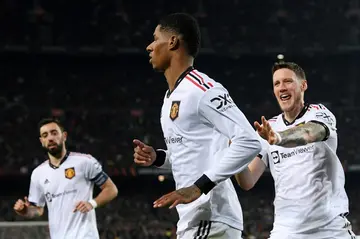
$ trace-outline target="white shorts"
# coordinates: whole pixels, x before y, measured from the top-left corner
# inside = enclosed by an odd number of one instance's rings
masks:
[[[179,233],[177,239],[241,239],[242,237],[242,231],[239,230],[231,227],[230,226],[220,222],[204,221],[200,221],[199,225],[192,228],[188,229],[183,232]]]
[[[328,224],[320,228],[312,230],[302,233],[291,233],[290,231],[286,231],[286,229],[275,229],[272,231],[269,239],[308,239],[312,238],[321,239],[355,239],[356,237],[351,228],[351,223],[347,220],[345,216],[339,215],[333,220]]]

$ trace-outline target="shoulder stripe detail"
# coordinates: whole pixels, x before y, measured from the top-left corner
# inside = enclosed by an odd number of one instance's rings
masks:
[[[203,78],[198,71],[194,70],[190,72],[189,71],[189,75],[193,77],[195,79],[202,85],[206,87],[208,90],[210,87],[214,87],[213,86],[211,83],[207,82],[206,84]]]
[[[184,77],[191,82],[196,86],[205,92],[207,90],[205,88],[201,86],[198,82],[194,80],[190,77],[188,75]]]
[[[203,79],[200,75],[196,70],[194,70],[190,72],[192,73],[198,77],[200,80],[201,78],[202,83],[204,84],[205,83]]]
[[[89,154],[82,153],[78,152],[70,152],[69,156],[82,156],[87,158],[91,158],[93,157]]]
[[[201,79],[200,79],[195,75],[190,72],[188,75],[189,76],[195,80],[201,85],[205,87],[206,89],[210,89],[210,87]]]
[[[209,89],[209,85],[208,87],[207,85],[202,82],[204,81],[202,81],[197,77],[193,74],[189,73],[188,76],[194,80],[195,80],[199,83],[198,84],[203,86],[207,89]]]

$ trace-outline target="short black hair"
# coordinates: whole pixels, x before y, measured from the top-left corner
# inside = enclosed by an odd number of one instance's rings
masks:
[[[45,125],[50,123],[54,123],[58,125],[61,131],[64,132],[65,130],[64,126],[59,119],[55,118],[44,118],[40,120],[38,124],[38,129],[40,133],[40,131],[41,127]]]
[[[279,61],[274,64],[272,68],[272,74],[274,74],[274,72],[280,69],[285,68],[291,70],[295,73],[297,77],[301,79],[306,80],[306,78],[305,71],[297,64],[293,62],[291,62]]]
[[[162,30],[173,31],[182,36],[185,43],[188,54],[195,58],[199,52],[201,37],[200,29],[198,23],[196,19],[190,15],[185,13],[175,13],[168,15],[163,18],[159,21],[160,29]]]

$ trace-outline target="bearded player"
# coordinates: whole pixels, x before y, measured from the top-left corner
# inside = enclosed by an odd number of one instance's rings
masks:
[[[96,222],[95,208],[103,205],[114,199],[117,195],[118,191],[116,186],[104,171],[98,161],[90,155],[78,153],[69,152],[66,148],[67,133],[64,129],[63,125],[57,119],[44,119],[39,122],[40,140],[43,148],[47,151],[48,159],[32,171],[29,195],[24,201],[20,199],[14,204],[14,209],[17,214],[30,219],[43,216],[45,203],[48,209],[49,227],[51,238],[58,239],[68,239],[72,238],[91,239],[98,239],[99,235]],[[97,197],[93,199],[93,189],[95,183],[102,190]]]

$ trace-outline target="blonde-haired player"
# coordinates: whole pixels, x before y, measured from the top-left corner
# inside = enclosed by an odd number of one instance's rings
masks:
[[[348,198],[344,188],[345,178],[342,166],[336,154],[337,144],[336,118],[323,104],[308,104],[304,102],[304,94],[308,86],[304,70],[295,63],[282,61],[275,64],[272,69],[273,77],[273,88],[275,96],[283,113],[268,120],[262,117],[262,125],[255,121],[255,126],[260,136],[264,139],[262,152],[248,166],[246,170],[236,175],[236,179],[241,187],[248,190],[253,187],[268,165],[275,182],[275,198],[274,203],[275,217],[270,239],[305,239],[314,238],[318,239],[327,238],[348,239],[355,238],[351,230],[350,224],[345,217],[348,213]]]

